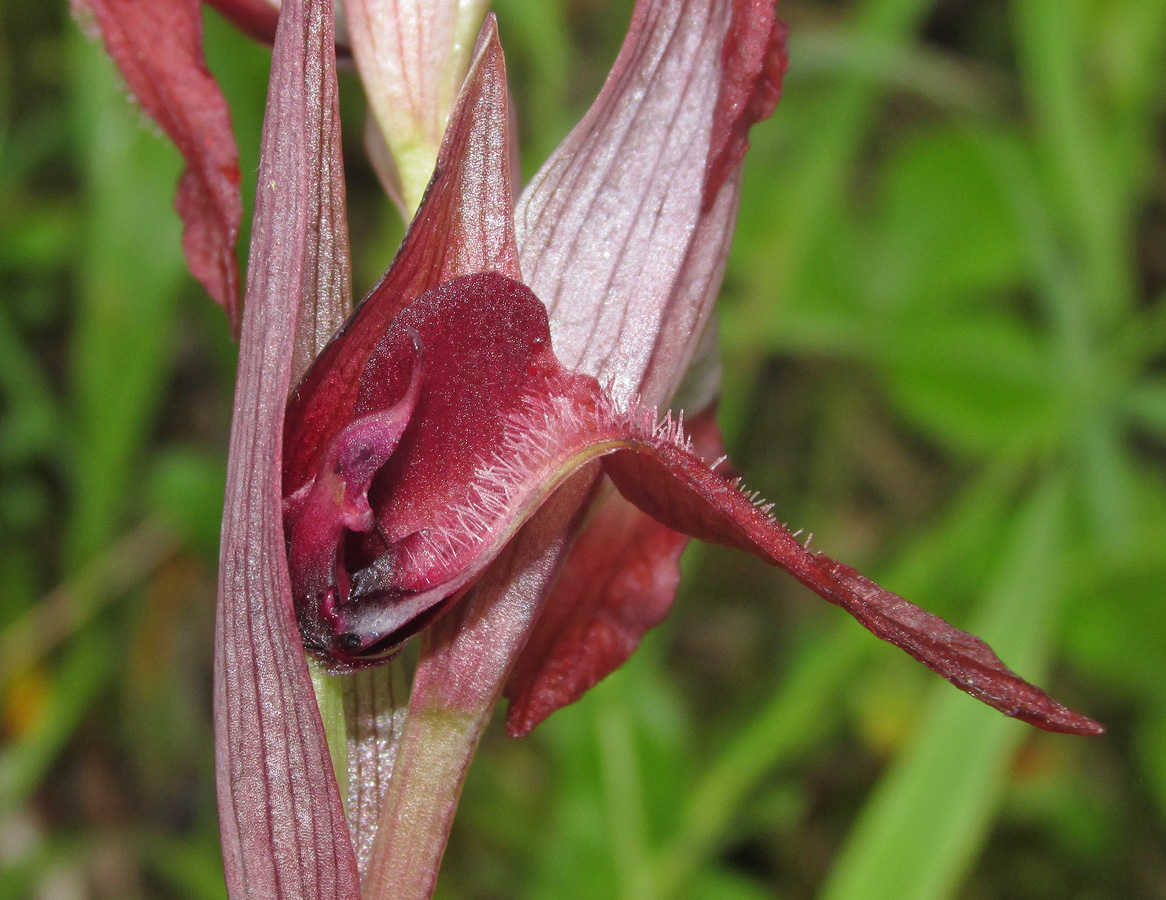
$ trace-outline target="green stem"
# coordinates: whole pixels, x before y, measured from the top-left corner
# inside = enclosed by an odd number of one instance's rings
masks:
[[[348,807],[348,753],[346,720],[342,677],[329,674],[313,657],[308,656],[308,669],[315,694],[341,799]]]

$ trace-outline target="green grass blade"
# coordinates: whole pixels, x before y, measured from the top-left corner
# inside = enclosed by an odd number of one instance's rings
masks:
[[[1027,733],[1024,725],[1010,721],[944,685],[939,687],[915,740],[907,746],[880,783],[837,860],[819,900],[937,900],[951,896],[975,858],[1007,780],[1008,765],[1017,746]],[[1062,491],[1056,486],[1047,486],[1022,512],[994,587],[989,590],[976,631],[988,639],[1010,664],[1027,677],[1040,677],[1060,594],[1055,578],[1061,550]]]
[[[178,152],[144,129],[142,115],[128,104],[113,75],[111,64],[97,46],[75,36],[72,42],[75,85],[79,99],[73,116],[86,148],[86,244],[78,273],[82,299],[71,340],[71,377],[76,423],[72,468],[73,510],[65,535],[66,569],[74,568],[103,547],[120,529],[135,492],[134,468],[140,460],[169,377],[173,315],[183,275],[179,222],[170,206],[179,171]]]

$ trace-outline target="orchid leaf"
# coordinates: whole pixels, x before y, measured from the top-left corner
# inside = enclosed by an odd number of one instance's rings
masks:
[[[239,274],[235,251],[242,213],[238,156],[225,100],[205,64],[202,49],[202,12],[199,0],[154,0],[148,4],[129,0],[74,0],[74,10],[81,18],[92,17],[100,31],[106,49],[142,107],[178,147],[187,163],[175,197],[175,207],[184,224],[183,245],[189,269],[226,312],[234,332],[238,330]]]
[[[625,43],[603,89],[590,111],[541,169],[524,192],[515,214],[525,281],[550,309],[555,352],[568,368],[596,376],[622,405],[637,394],[650,404],[666,403],[679,383],[703,333],[723,271],[739,195],[739,160],[749,125],[773,111],[785,65],[785,32],[769,2],[647,0],[637,3]]]
[[[280,510],[280,463],[284,410],[298,350],[318,341],[320,325],[344,306],[347,265],[331,0],[288,0],[283,5],[274,48],[241,344],[224,513],[215,652],[216,765],[223,850],[228,889],[233,896],[256,898],[359,898],[359,879],[348,828],[293,613]]]

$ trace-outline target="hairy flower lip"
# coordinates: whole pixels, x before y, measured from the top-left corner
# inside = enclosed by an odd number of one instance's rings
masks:
[[[548,394],[573,397],[584,406],[594,403],[600,390],[594,379],[569,373],[552,356],[545,308],[524,285],[495,272],[457,277],[421,295],[394,316],[359,369],[351,423],[336,431],[325,452],[316,455],[316,474],[290,493],[285,504],[297,612],[307,643],[339,664],[355,660],[354,647],[384,649],[399,641],[386,639],[474,580],[533,511],[525,505],[516,516],[502,518],[504,500],[491,480],[508,479],[522,501],[534,493],[536,506],[546,496],[533,491],[516,469],[491,475],[495,449],[530,398]],[[387,408],[407,409],[412,419],[382,442],[376,432],[356,427]],[[380,462],[380,470],[351,484],[333,470],[337,459],[364,454]],[[399,400],[407,372],[398,350],[409,343],[424,347],[426,364],[412,367],[415,406]],[[377,519],[357,522],[348,513],[354,504],[363,509],[371,502]],[[304,381],[329,385],[335,380],[309,371]],[[324,358],[345,367],[342,353]],[[297,435],[289,434],[290,446],[298,446]],[[311,506],[308,497],[321,497]]]

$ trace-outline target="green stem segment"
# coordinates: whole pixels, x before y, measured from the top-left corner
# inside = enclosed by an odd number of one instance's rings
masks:
[[[309,673],[319,708],[329,751],[341,798],[347,808],[349,795],[347,729],[342,678],[331,675],[309,655],[308,660]]]

